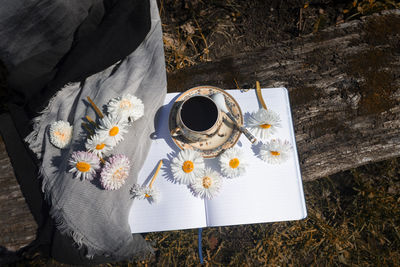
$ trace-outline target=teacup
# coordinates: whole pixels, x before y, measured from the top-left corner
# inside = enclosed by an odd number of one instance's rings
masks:
[[[179,107],[176,116],[176,123],[177,127],[171,131],[171,135],[175,137],[178,136],[182,136],[186,139],[192,142],[206,141],[209,138],[215,135],[218,131],[222,124],[222,116],[221,112],[214,101],[207,96],[201,95],[193,95],[182,102]]]

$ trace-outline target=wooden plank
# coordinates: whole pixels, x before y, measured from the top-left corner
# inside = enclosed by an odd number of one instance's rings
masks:
[[[31,243],[36,237],[37,225],[29,209],[16,178],[2,138],[0,136],[0,219],[0,245],[11,251],[15,251]]]

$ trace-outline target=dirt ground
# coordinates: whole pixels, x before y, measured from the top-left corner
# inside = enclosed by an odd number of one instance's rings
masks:
[[[307,219],[300,221],[226,227],[208,228],[203,230],[203,253],[206,266],[400,266],[400,158],[365,166],[304,184],[308,215]],[[247,0],[158,0],[163,27],[167,71],[170,72],[206,61],[212,61],[224,56],[263,48],[269,44],[295,38],[384,9],[400,7],[397,2],[384,1],[322,0],[309,1],[305,0]],[[197,249],[197,230],[186,230],[147,234],[146,238],[152,243],[156,250],[154,257],[144,261],[124,262],[103,266],[193,266],[200,265]],[[36,265],[65,266],[49,259],[38,257],[19,263]]]
[[[161,18],[163,23],[164,39],[167,67],[168,71],[171,71],[193,65],[200,62],[211,61],[221,57],[263,48],[269,44],[287,40],[318,31],[326,27],[339,24],[380,10],[399,7],[399,4],[391,4],[387,1],[317,0],[313,1],[299,0],[272,0],[268,1],[258,0],[243,1],[239,0],[213,0],[209,1],[195,0],[190,1],[184,0],[159,0]]]

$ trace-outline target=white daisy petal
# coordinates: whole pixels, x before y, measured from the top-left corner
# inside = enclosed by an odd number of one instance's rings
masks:
[[[59,120],[61,121],[59,121],[53,122],[50,127],[50,142],[56,147],[61,149],[66,147],[70,144],[72,137],[73,128],[68,122]]]
[[[112,144],[109,143],[109,139],[105,137],[107,136],[96,134],[87,139],[85,146],[87,150],[88,151],[94,153],[99,157],[102,158],[107,155],[109,154],[109,153],[112,149]]]
[[[83,180],[92,180],[96,173],[96,171],[100,169],[100,161],[98,157],[94,154],[89,152],[83,151],[72,152],[71,158],[69,161],[71,167],[73,167],[68,171],[74,173],[75,178],[77,178]]]
[[[255,112],[251,113],[248,120],[246,125],[249,129],[257,138],[262,139],[266,139],[270,137],[277,132],[277,128],[281,127],[281,121],[279,115],[275,112],[271,110],[267,110],[262,108]]]
[[[145,189],[147,189],[143,186],[138,185],[140,184],[134,184],[130,191],[130,194],[131,192],[133,198],[142,199],[146,198],[145,197],[146,192]]]
[[[127,132],[126,127],[128,126],[127,125],[126,121],[122,120],[119,118],[108,115],[108,116],[103,117],[100,121],[100,128],[95,132],[98,134],[103,138],[105,138],[106,142],[112,146],[112,147],[119,143],[119,142],[123,140],[123,134]]]
[[[248,164],[246,159],[243,154],[242,150],[236,147],[232,147],[224,152],[224,153],[220,155],[219,160],[220,167],[223,174],[224,175],[229,178],[232,178],[241,176],[246,172],[246,168]]]
[[[205,166],[203,157],[200,153],[193,150],[187,149],[179,152],[179,153],[172,161],[171,166],[171,170],[175,180],[179,183],[184,184],[189,184],[193,183],[195,179],[201,175]]]
[[[130,162],[126,155],[118,154],[111,157],[105,164],[101,172],[100,181],[103,187],[107,190],[116,190],[123,186],[125,182],[129,175],[130,166]]]
[[[151,203],[157,203],[160,199],[160,193],[156,188],[152,187],[140,186],[139,184],[135,184],[131,189],[130,192],[133,196],[133,198],[140,199],[140,200],[145,199],[146,199]]]
[[[113,98],[115,99],[110,100],[107,106],[107,109],[110,114],[115,117],[120,117],[125,120],[129,120],[134,121],[138,119],[143,116],[144,112],[144,105],[142,101],[137,97],[130,94],[126,94],[121,97]]]
[[[288,140],[283,141],[279,139],[274,139],[262,145],[259,152],[261,159],[271,164],[280,164],[284,162],[288,159],[293,148],[292,147]]]
[[[215,171],[209,168],[207,168],[203,171],[203,175],[200,176],[196,178],[194,182],[191,184],[191,188],[195,195],[200,197],[203,198],[211,199],[215,196],[216,196],[220,189],[222,184],[222,179],[218,172]]]
[[[146,187],[145,190],[145,198],[149,200],[150,203],[157,203],[160,199],[160,193],[156,188],[152,187]]]

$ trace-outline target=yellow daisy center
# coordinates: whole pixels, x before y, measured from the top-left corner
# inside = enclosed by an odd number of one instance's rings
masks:
[[[122,99],[124,100],[121,100],[119,105],[121,109],[126,109],[131,107],[132,105],[132,103],[128,100],[126,99]]]
[[[91,166],[89,163],[85,162],[79,162],[76,164],[76,168],[81,172],[88,172],[90,170]]]
[[[202,184],[204,188],[208,189],[212,184],[212,179],[210,177],[206,176],[203,178],[203,180]]]
[[[271,125],[269,124],[262,124],[258,126],[262,127],[260,128],[267,129],[271,127]]]
[[[145,196],[147,198],[149,198],[151,196],[146,193]]]
[[[113,178],[118,180],[122,180],[122,179],[126,178],[126,173],[127,175],[126,171],[124,171],[122,167],[120,168],[118,168],[113,174]]]
[[[105,144],[103,143],[96,145],[96,150],[102,150],[105,146]]]
[[[193,171],[194,167],[194,166],[193,162],[188,160],[189,161],[185,161],[182,166],[182,170],[186,173],[189,173]]]
[[[276,151],[270,151],[271,155],[275,156],[279,156],[280,154],[280,152]]]
[[[63,141],[65,141],[66,137],[65,133],[64,133],[58,131],[54,132],[54,134],[55,136]]]
[[[234,158],[229,161],[229,166],[234,169],[238,167],[240,162],[238,158]]]
[[[111,128],[109,132],[109,135],[112,136],[116,136],[118,134],[119,130],[118,126],[115,126]]]

